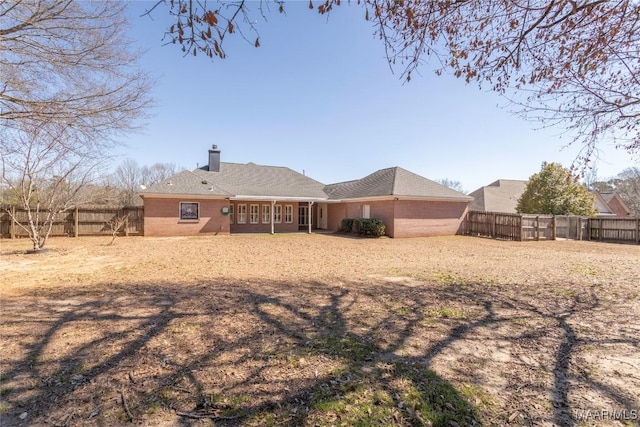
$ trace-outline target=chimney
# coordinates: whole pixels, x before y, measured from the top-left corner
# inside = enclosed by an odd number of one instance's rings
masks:
[[[217,145],[212,145],[212,148],[208,150],[209,155],[208,170],[214,172],[219,172],[220,170],[220,152],[221,152],[217,147]]]

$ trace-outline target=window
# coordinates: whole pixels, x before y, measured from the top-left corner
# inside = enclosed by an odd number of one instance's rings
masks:
[[[274,208],[274,223],[281,223],[282,221],[282,205],[275,205]]]
[[[230,204],[229,209],[229,214],[230,224],[233,224],[234,222],[234,204]]]
[[[180,202],[180,210],[179,214],[180,216],[180,220],[199,220],[199,204],[196,202]]]
[[[247,212],[247,208],[246,204],[238,204],[237,207],[237,223],[240,224],[245,224],[246,222]]]
[[[250,223],[253,224],[257,224],[259,221],[259,205],[257,204],[251,204],[250,207]]]
[[[268,204],[263,204],[262,207],[262,223],[265,224],[271,223],[270,222],[270,205]]]
[[[291,205],[285,205],[285,223],[292,223],[293,221],[293,206]]]
[[[370,219],[370,205],[363,205],[362,208],[362,218],[366,219]]]

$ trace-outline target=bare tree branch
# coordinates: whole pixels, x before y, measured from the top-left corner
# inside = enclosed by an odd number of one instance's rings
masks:
[[[374,31],[382,41],[391,70],[400,69],[402,78],[408,81],[419,67],[435,60],[436,74],[451,73],[469,83],[474,82],[507,97],[516,111],[526,118],[542,124],[563,127],[572,135],[573,143],[585,147],[583,161],[588,162],[596,147],[605,142],[611,142],[632,154],[640,151],[640,82],[640,3],[632,0],[580,0],[539,2],[504,0],[471,1],[467,0],[355,0],[348,3],[365,8],[364,16],[375,24]],[[170,43],[179,45],[185,54],[202,52],[209,57],[225,58],[224,41],[236,32],[246,39],[245,30],[256,35],[255,46],[259,46],[258,31],[247,1],[223,1],[165,0],[154,5],[150,12],[162,4],[177,21],[166,33]],[[340,0],[323,0],[314,9],[321,14],[331,13],[344,2]],[[264,4],[275,3],[281,13],[284,9],[284,2],[261,0],[259,10]]]

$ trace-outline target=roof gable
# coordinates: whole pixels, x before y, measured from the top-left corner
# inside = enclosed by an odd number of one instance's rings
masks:
[[[631,211],[616,191],[609,192],[605,192],[591,191],[596,197],[596,207],[600,214],[607,214],[619,216],[629,216]]]
[[[348,199],[392,196],[438,198],[470,200],[470,197],[433,181],[399,167],[394,167],[379,170],[361,179],[326,185],[324,189],[330,199]]]

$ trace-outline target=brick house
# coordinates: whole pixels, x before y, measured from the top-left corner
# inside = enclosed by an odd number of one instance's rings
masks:
[[[631,215],[631,211],[616,192],[601,192],[594,191],[590,192],[595,195],[595,203],[594,205],[598,212],[598,216],[612,216],[623,217]]]
[[[184,171],[143,190],[140,194],[144,202],[144,230],[146,236],[167,236],[254,232],[271,233],[320,230],[337,231],[343,218],[379,218],[385,223],[387,236],[394,237],[453,235],[460,231],[471,198],[399,167],[379,170],[361,179],[327,185],[285,167],[264,166],[252,163],[244,164],[220,162],[220,149],[215,146],[209,150],[209,165],[193,171]]]

